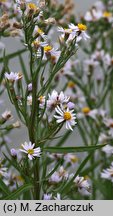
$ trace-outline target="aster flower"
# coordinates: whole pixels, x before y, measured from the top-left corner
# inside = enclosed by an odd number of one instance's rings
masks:
[[[49,182],[54,183],[58,183],[62,181],[62,176],[59,176],[59,173],[55,171],[51,176],[49,179]]]
[[[90,186],[87,180],[83,177],[81,177],[78,175],[74,180],[75,185],[78,187],[78,191],[83,195],[90,195]]]
[[[43,32],[42,28],[41,30],[38,26],[35,26],[34,31],[33,35],[34,34],[35,37],[36,35],[41,37],[45,40],[47,40],[47,35]]]
[[[104,133],[100,133],[98,141],[100,144],[107,143],[105,142],[109,140],[109,136]]]
[[[2,118],[6,120],[10,119],[12,116],[11,111],[7,111],[7,110],[3,113],[2,114]]]
[[[29,83],[28,86],[28,91],[32,91],[32,83]]]
[[[76,35],[77,33],[77,42],[78,42],[82,39],[86,40],[90,38],[86,32],[87,28],[87,26],[81,23],[79,23],[76,27],[75,25],[71,23],[70,25],[69,23],[69,28],[72,29],[73,34],[75,34]]]
[[[87,11],[84,17],[85,20],[90,22],[91,21],[96,21],[102,18],[103,14],[101,10],[92,9],[91,11]]]
[[[65,170],[63,166],[61,166],[59,170],[60,171],[55,171],[51,176],[49,179],[49,182],[54,183],[58,183],[62,181],[64,178],[64,180],[68,179],[68,175],[69,176],[67,171]]]
[[[44,108],[45,104],[45,96],[40,96],[38,99],[39,103],[39,106],[42,110]]]
[[[77,156],[76,156],[73,154],[69,153],[64,155],[64,159],[66,162],[67,163],[71,163],[72,165],[78,162],[78,160]]]
[[[60,193],[57,193],[57,196],[54,197],[55,200],[61,200],[61,196]]]
[[[35,158],[33,157],[40,157],[41,151],[40,147],[36,148],[34,148],[35,144],[33,142],[33,145],[30,141],[29,143],[26,142],[20,146],[22,147],[20,150],[20,151],[25,153],[26,154],[27,154],[29,159],[32,160]]]
[[[13,148],[10,150],[10,152],[12,157],[17,157],[17,150]]]
[[[113,17],[112,13],[108,11],[104,11],[103,14],[103,18],[107,19],[109,21],[107,22],[112,22],[113,21]]]
[[[27,96],[27,105],[32,105],[32,95],[28,95],[30,96]]]
[[[52,194],[44,194],[43,199],[44,200],[51,200],[52,198]]]
[[[49,55],[51,58],[55,58],[53,57],[57,58],[55,57],[59,58],[61,51],[59,51],[53,47],[49,45],[45,46],[44,47],[44,54],[43,58],[45,61],[48,57]]]
[[[32,47],[34,47],[37,51],[38,53],[39,51],[38,52],[39,48],[47,46],[49,44],[45,41],[43,41],[43,42],[37,38],[37,39],[32,42]]]
[[[47,101],[47,108],[51,109],[57,107],[55,106],[60,105],[64,103],[68,103],[69,99],[69,97],[65,96],[63,92],[62,91],[59,93],[55,90],[53,90],[50,96],[50,93],[49,96],[48,94],[49,98]]]
[[[7,174],[7,168],[3,166],[2,162],[0,160],[0,177],[3,176],[5,177]]]
[[[38,6],[35,4],[31,2],[29,3],[27,5],[28,10],[32,10],[34,13],[39,10]],[[29,2],[29,0],[27,1]]]
[[[107,145],[103,147],[102,150],[102,151],[106,153],[107,156],[111,156],[113,153],[113,146],[109,145]]]
[[[15,72],[7,73],[6,71],[5,75],[5,79],[6,78],[11,82],[13,82],[19,80],[22,76],[20,78],[19,73],[13,73]]]
[[[108,133],[112,138],[113,136],[113,118],[104,118],[103,122],[106,126],[108,129]]]
[[[63,166],[61,166],[58,172],[59,176],[60,176],[64,179],[68,179],[68,175],[69,176],[67,171],[65,170]]]
[[[53,116],[57,119],[57,123],[60,123],[65,122],[66,124],[66,129],[74,130],[72,129],[72,125],[73,126],[77,124],[76,120],[75,122],[76,117],[74,116],[77,114],[73,113],[75,111],[73,110],[69,110],[69,108],[68,108],[65,110],[62,105],[60,108],[58,105],[56,109],[55,107],[55,110],[58,115],[55,115]]]
[[[107,179],[111,181],[112,183],[113,181],[113,162],[112,162],[110,167],[106,169],[103,170],[103,172],[101,172],[101,178]]]

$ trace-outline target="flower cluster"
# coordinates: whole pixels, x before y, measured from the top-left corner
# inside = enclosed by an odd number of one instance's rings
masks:
[[[66,0],[64,5],[58,1],[48,0],[33,1],[27,0],[0,0],[0,37],[5,39],[0,42],[0,103],[1,107],[0,120],[0,154],[2,158],[0,161],[0,177],[1,185],[0,198],[9,199],[9,198],[43,200],[55,200],[100,199],[112,199],[113,165],[113,62],[113,5],[112,1],[98,1],[82,16],[78,18],[73,13],[73,2]],[[9,52],[5,43],[8,39],[9,44],[11,40],[20,45],[18,50]],[[5,105],[4,97],[7,101],[6,92],[9,99]],[[14,70],[14,65],[17,60],[18,66]],[[17,128],[17,134],[12,130]],[[15,45],[12,48],[17,49]]]

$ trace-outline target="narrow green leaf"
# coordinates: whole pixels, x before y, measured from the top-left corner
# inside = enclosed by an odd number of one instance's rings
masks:
[[[19,54],[19,59],[22,70],[22,71],[24,75],[24,77],[27,83],[29,82],[28,74],[26,68],[26,67],[23,60],[22,56]]]
[[[13,200],[11,199],[15,200],[13,199],[18,199],[21,194],[33,188],[33,185],[31,184],[24,184],[24,185],[20,187],[20,188],[13,192],[10,192],[12,193],[2,199],[6,200]]]
[[[96,145],[91,146],[87,146],[73,147],[47,147],[42,150],[47,151],[53,153],[70,153],[74,152],[72,153],[77,152],[85,152],[94,151],[101,148],[105,146],[105,144],[103,145],[98,145],[94,146]]]
[[[13,58],[19,55],[20,54],[21,54],[27,51],[26,49],[23,49],[18,51],[7,55],[6,57],[8,60]],[[0,58],[0,63],[2,63],[4,59],[4,57]]]
[[[0,188],[7,196],[10,192],[8,186],[3,182],[1,178],[0,179]]]

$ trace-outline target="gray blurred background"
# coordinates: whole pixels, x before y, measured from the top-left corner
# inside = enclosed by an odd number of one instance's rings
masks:
[[[19,147],[21,143],[28,140],[28,136],[27,131],[23,125],[22,124],[21,129],[15,129],[11,134],[10,132],[11,146],[15,147],[13,146],[15,146]],[[74,0],[75,6],[75,14],[77,14],[79,16],[84,14],[91,6],[94,2],[97,2],[94,0]],[[7,53],[11,53],[18,50],[22,48],[22,46],[19,41],[18,39],[11,38],[9,39],[3,40],[1,41],[5,42]],[[1,109],[0,113],[4,112],[6,110],[11,110],[15,121],[18,120],[18,117],[16,113],[14,108],[9,101],[8,96],[7,98],[7,93],[6,91],[2,98],[4,102],[0,105]],[[67,145],[79,145],[80,141],[80,138],[76,127],[75,131],[74,132],[70,138],[67,142]],[[15,58],[10,64],[10,70],[14,71],[12,72],[17,72],[21,70],[20,66],[18,62],[18,59]],[[24,55],[24,59],[26,62],[26,58]],[[76,140],[75,138],[76,135]]]

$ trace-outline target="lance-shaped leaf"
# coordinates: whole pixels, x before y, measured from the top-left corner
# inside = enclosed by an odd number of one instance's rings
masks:
[[[19,198],[20,195],[27,191],[28,191],[33,188],[33,185],[31,184],[24,184],[24,185],[17,189],[16,191],[12,192],[10,192],[12,193],[2,199],[6,200],[10,200],[14,199],[12,200]]]
[[[82,152],[87,152],[94,151],[101,148],[105,146],[105,144],[103,145],[97,145],[87,146],[73,147],[47,147],[42,150],[47,151],[53,153],[63,153],[63,154],[67,153]]]

